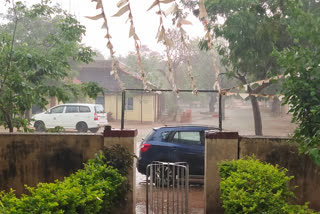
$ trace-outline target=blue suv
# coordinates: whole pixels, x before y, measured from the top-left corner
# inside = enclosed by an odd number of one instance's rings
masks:
[[[198,126],[192,125],[190,126],[178,126],[168,127],[154,128],[146,137],[141,143],[140,146],[139,157],[137,163],[137,168],[140,173],[146,174],[146,169],[147,165],[153,161],[172,162],[187,162],[189,165],[189,175],[204,175],[204,154],[205,132],[207,130],[220,130],[215,127],[202,126]]]

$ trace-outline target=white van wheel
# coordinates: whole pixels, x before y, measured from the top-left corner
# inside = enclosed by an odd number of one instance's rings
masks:
[[[101,128],[90,128],[90,130],[89,128],[90,132],[95,133]]]
[[[46,129],[44,122],[39,120],[40,121],[36,121],[34,125],[35,129],[35,131],[42,132],[44,132]]]
[[[84,122],[79,122],[78,124],[77,122],[76,128],[78,132],[87,132],[88,131],[88,127],[86,123]]]

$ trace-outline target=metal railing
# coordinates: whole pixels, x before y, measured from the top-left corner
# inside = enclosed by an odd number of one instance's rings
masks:
[[[170,89],[152,89],[148,90],[142,89],[124,89],[122,92],[122,99],[121,118],[121,129],[124,129],[124,118],[125,114],[126,98],[126,91],[146,92],[174,92],[174,90]],[[197,90],[197,92],[202,93],[218,93],[219,95],[219,104],[218,102],[219,108],[219,129],[222,130],[222,94],[217,90]],[[193,92],[193,90],[188,90],[182,89],[178,91],[180,92],[178,93],[187,92]]]
[[[159,213],[186,214],[188,213],[188,204],[189,182],[189,165],[185,162],[180,162],[172,163],[155,161],[147,166],[146,185],[146,213],[159,214]]]

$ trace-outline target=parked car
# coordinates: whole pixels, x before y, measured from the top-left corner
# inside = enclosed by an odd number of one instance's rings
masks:
[[[79,132],[86,132],[89,130],[94,133],[98,131],[100,127],[108,125],[107,116],[102,105],[98,104],[84,104],[76,103],[74,104],[66,104],[58,105],[44,112],[37,114],[32,117],[33,121],[31,124],[35,129],[37,131],[43,131],[47,128],[54,128],[58,126],[69,129],[75,129]]]
[[[151,131],[141,143],[140,146],[139,157],[137,163],[137,168],[140,173],[146,174],[146,169],[148,164],[152,163],[152,161],[173,162],[187,162],[189,165],[189,175],[197,175],[204,176],[204,154],[205,132],[207,130],[220,130],[216,127],[200,126],[196,126],[192,125],[190,126],[178,126],[155,128]]]

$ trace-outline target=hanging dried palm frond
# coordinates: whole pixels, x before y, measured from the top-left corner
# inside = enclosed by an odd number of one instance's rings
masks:
[[[133,19],[132,11],[130,5],[130,1],[128,0],[120,0],[117,4],[118,8],[122,7],[114,16],[118,17],[129,11],[128,19],[130,20],[130,24],[129,37],[130,39],[132,37],[134,40],[136,52],[137,59],[137,63],[139,67],[140,71],[140,76],[142,80],[144,89],[147,90],[149,90],[148,83],[147,84],[146,74],[142,66],[141,54],[140,53],[141,41],[140,41],[138,36],[136,33],[134,24]]]
[[[195,95],[199,94],[197,89],[194,81],[194,77],[192,73],[192,67],[190,57],[190,48],[186,40],[187,36],[186,32],[185,31],[182,26],[185,25],[192,25],[192,22],[189,21],[184,18],[181,11],[182,11],[179,7],[177,3],[176,2],[164,13],[167,15],[174,14],[176,18],[173,20],[175,20],[176,25],[180,33],[180,40],[182,44],[184,49],[186,50],[187,56],[187,73],[190,79],[190,84],[193,91],[192,93]],[[178,20],[176,21],[175,19],[176,19]]]
[[[221,93],[220,89],[221,89],[218,79],[219,77],[220,71],[217,65],[217,63],[214,57],[213,50],[212,52],[213,48],[212,46],[213,40],[211,34],[210,35],[209,19],[205,6],[204,0],[199,0],[199,18],[203,25],[204,25],[206,33],[204,38],[208,41],[207,42],[209,50],[211,50],[212,54],[213,65],[215,69],[216,73],[216,76],[215,81],[213,87],[213,89],[215,89],[219,91],[219,93]]]
[[[164,3],[166,4],[176,1],[174,0],[165,0],[159,1],[161,0],[155,0],[152,5],[151,5],[147,11],[151,10],[154,7],[158,5],[159,11],[158,11],[155,13],[159,15],[160,22],[157,35],[156,38],[158,42],[162,42],[166,47],[166,54],[167,58],[168,68],[167,76],[170,83],[172,87],[173,91],[174,91],[178,94],[179,93],[179,89],[177,87],[175,83],[174,74],[173,76],[172,60],[170,56],[170,50],[173,45],[173,41],[172,40],[168,38],[164,25],[163,20],[163,14],[166,14],[162,11],[160,3]]]
[[[113,49],[113,46],[111,42],[111,37],[108,25],[107,19],[103,5],[102,0],[92,0],[92,2],[96,2],[96,9],[101,9],[101,14],[91,17],[85,17],[93,20],[103,19],[104,21],[103,26],[102,24],[102,29],[106,29],[107,33],[105,37],[108,40],[107,45],[108,50],[109,48],[111,59],[112,57],[112,71],[109,73],[114,76],[114,77],[117,81],[121,90],[124,90],[125,89],[124,84],[121,80],[118,74],[117,68],[118,66],[118,62],[114,55],[115,53]],[[119,10],[118,14],[127,12],[123,10],[122,10],[121,13]],[[124,1],[125,2],[127,0],[123,0],[120,2]]]

